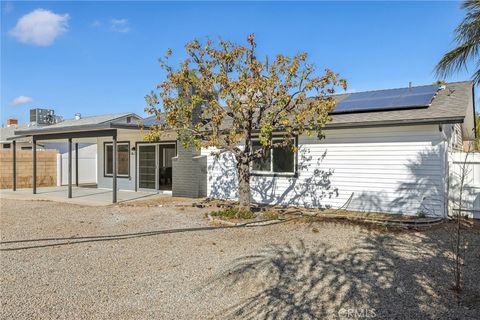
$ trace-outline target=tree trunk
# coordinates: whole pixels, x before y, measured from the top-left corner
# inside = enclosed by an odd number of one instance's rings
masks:
[[[239,211],[250,211],[251,198],[250,191],[250,170],[249,165],[247,161],[237,160],[237,168],[239,184]]]

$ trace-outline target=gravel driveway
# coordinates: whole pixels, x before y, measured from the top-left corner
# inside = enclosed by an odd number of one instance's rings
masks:
[[[221,319],[229,318],[248,319],[347,319],[360,316],[381,319],[479,318],[480,314],[479,229],[475,228],[469,235],[472,240],[469,258],[466,264],[466,292],[462,305],[457,307],[450,288],[451,274],[447,260],[449,244],[448,232],[443,228],[420,232],[398,232],[371,230],[354,225],[326,223],[286,223],[260,227],[212,229],[204,217],[205,209],[167,205],[160,207],[111,207],[95,208],[49,202],[1,200],[1,318],[6,319]]]

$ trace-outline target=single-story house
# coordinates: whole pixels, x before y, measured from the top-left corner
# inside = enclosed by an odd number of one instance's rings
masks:
[[[131,113],[118,113],[81,118],[79,113],[74,118],[65,120],[56,124],[46,126],[42,126],[32,123],[19,125],[16,120],[14,124],[7,123],[7,126],[0,128],[0,150],[11,150],[14,146],[18,150],[32,150],[33,146],[33,140],[32,136],[19,136],[15,135],[15,131],[31,131],[39,129],[45,129],[51,126],[60,127],[68,127],[73,124],[78,125],[89,123],[99,123],[120,120],[132,115],[141,120],[141,118]],[[79,180],[78,184],[95,184],[97,181],[97,142],[96,138],[87,138],[75,142],[72,148],[74,160],[72,164],[72,171],[78,173],[73,175],[73,183],[77,184],[77,175]],[[36,150],[57,150],[58,154],[57,159],[57,185],[68,185],[68,143],[63,139],[58,140],[53,140],[37,141],[36,146]],[[78,162],[78,171],[76,167]]]
[[[325,138],[321,140],[312,136],[299,136],[294,140],[300,151],[274,150],[267,161],[252,164],[251,192],[254,201],[260,203],[316,207],[347,208],[351,210],[446,216],[448,211],[449,175],[449,154],[461,149],[463,140],[472,140],[475,136],[473,82],[466,81],[445,84],[343,94],[337,95],[337,106],[325,130]],[[177,141],[175,132],[165,132],[159,142],[144,142],[145,130],[157,123],[154,118],[142,119],[133,113],[101,122],[64,122],[43,128],[16,131],[15,135],[32,137],[36,141],[67,139],[78,141],[85,139],[95,139],[97,147],[97,184],[99,188],[170,193],[174,196],[205,197],[233,199],[237,197],[237,181],[234,158],[229,154],[215,149],[186,149]]]

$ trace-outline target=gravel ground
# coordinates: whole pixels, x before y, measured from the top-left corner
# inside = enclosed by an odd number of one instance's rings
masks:
[[[221,319],[229,318],[249,319],[344,319],[365,317],[381,319],[478,319],[480,315],[479,227],[470,231],[469,259],[465,266],[466,280],[462,303],[458,306],[450,289],[451,277],[447,256],[450,247],[448,232],[444,227],[422,232],[399,232],[372,230],[349,224],[291,222],[261,227],[212,229],[204,217],[205,209],[167,205],[160,207],[124,206],[95,208],[49,202],[1,200],[1,318],[6,319]]]

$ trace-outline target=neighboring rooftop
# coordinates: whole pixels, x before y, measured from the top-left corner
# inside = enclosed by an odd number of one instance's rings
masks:
[[[0,143],[10,143],[9,138],[13,137],[15,136],[14,132],[17,130],[26,129],[30,128],[25,124],[23,125],[13,125],[5,127],[1,127],[0,130]]]

